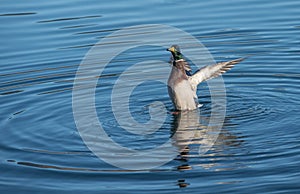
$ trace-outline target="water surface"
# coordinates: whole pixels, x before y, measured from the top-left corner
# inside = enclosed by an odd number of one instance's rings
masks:
[[[1,2],[0,15],[1,28],[0,33],[1,46],[0,99],[1,104],[0,129],[1,164],[0,189],[1,193],[139,193],[217,193],[258,193],[297,193],[300,189],[299,183],[300,151],[299,112],[300,76],[299,72],[300,48],[300,26],[300,1],[223,1],[170,1],[166,0],[117,2],[105,1],[51,1],[47,2],[33,1],[6,1]],[[175,148],[179,150],[176,158],[164,165],[153,169],[137,170],[128,170],[115,167],[99,159],[86,147],[77,130],[72,113],[72,88],[76,71],[85,55],[93,45],[109,34],[125,27],[145,24],[164,24],[176,27],[193,35],[207,47],[217,62],[247,56],[247,60],[238,65],[232,70],[223,76],[226,85],[227,101],[225,122],[216,142],[210,151],[203,155],[198,154],[199,145],[205,144],[204,136],[211,108],[211,97],[206,83],[201,84],[198,90],[199,101],[204,105],[201,109],[200,129],[183,130],[192,118],[198,118],[196,113],[187,119],[184,115],[168,114],[165,122],[161,129],[151,136],[143,136],[133,135],[122,129],[113,117],[109,98],[114,84],[122,72],[133,64],[149,60],[162,60],[168,62],[170,54],[158,47],[140,47],[124,53],[113,60],[104,72],[105,76],[100,79],[96,92],[96,109],[106,131],[111,137],[121,145],[140,150],[152,148],[168,140],[172,140]],[[146,123],[149,118],[148,107],[154,101],[163,102],[169,112],[174,111],[165,86],[157,82],[145,82],[135,89],[130,100],[132,114],[137,121]],[[196,133],[198,139],[190,140],[189,132]],[[172,136],[173,130],[178,130],[177,136]],[[159,65],[155,68],[167,68]],[[118,43],[112,43],[116,48]]]

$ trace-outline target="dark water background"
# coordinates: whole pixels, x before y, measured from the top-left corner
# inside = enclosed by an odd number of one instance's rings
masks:
[[[0,2],[0,66],[0,132],[0,193],[177,193],[300,193],[300,130],[299,117],[300,73],[299,69],[300,51],[300,2],[296,0],[281,1],[239,0],[227,1],[223,0],[201,1],[158,0],[152,1],[71,1],[11,1],[5,0]],[[211,151],[202,156],[197,155],[197,143],[191,144],[185,159],[176,159],[156,169],[135,171],[129,171],[115,167],[100,160],[84,144],[77,131],[72,112],[72,90],[75,73],[81,61],[90,48],[105,36],[124,27],[143,24],[165,24],[179,28],[198,38],[209,50],[217,62],[239,57],[251,56],[223,77],[226,84],[227,100],[227,109],[225,122],[219,138]],[[168,61],[170,54],[158,48],[152,48],[150,53],[148,49],[140,49],[127,55],[107,68],[106,85],[97,87],[97,108],[99,115],[109,109],[111,105],[101,102],[110,94],[111,86],[121,72],[132,64],[126,61],[140,62],[144,60],[157,59]],[[169,111],[173,109],[164,86],[156,83],[144,83],[132,94],[133,114],[137,120],[147,120],[147,104],[158,100],[164,103]],[[119,128],[108,114],[104,123],[106,129],[120,144],[137,149],[147,149],[149,144],[161,143],[162,139],[167,139],[176,117],[169,114],[160,134],[149,143],[144,142],[142,138],[135,141]],[[202,110],[204,117],[209,116],[210,96],[207,86],[204,82],[198,89],[200,102],[204,104]]]

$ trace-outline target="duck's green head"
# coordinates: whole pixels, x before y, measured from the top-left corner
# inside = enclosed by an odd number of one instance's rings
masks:
[[[180,51],[180,49],[178,45],[172,45],[171,47],[166,50],[169,51],[170,51],[175,61],[178,60],[183,59],[183,57]]]

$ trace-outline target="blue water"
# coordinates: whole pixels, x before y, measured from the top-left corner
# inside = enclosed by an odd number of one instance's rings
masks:
[[[1,128],[0,145],[0,193],[7,193],[234,193],[300,193],[300,130],[299,118],[300,73],[299,69],[300,51],[300,2],[296,0],[280,1],[239,0],[229,1],[222,0],[206,1],[188,1],[168,0],[115,2],[109,1],[32,1],[13,1],[3,0],[0,7],[1,39],[0,56],[0,124]],[[188,32],[204,44],[217,62],[243,57],[249,57],[223,76],[226,88],[226,117],[218,138],[210,151],[202,155],[198,155],[198,146],[203,143],[200,129],[199,141],[190,142],[179,136],[171,135],[183,122],[184,115],[172,114],[173,108],[167,93],[166,86],[161,83],[151,81],[143,83],[133,91],[130,102],[133,117],[140,123],[146,123],[150,118],[148,111],[149,105],[156,100],[165,104],[168,114],[160,130],[151,135],[141,136],[131,134],[118,125],[111,110],[110,97],[114,85],[121,74],[133,64],[149,60],[160,60],[168,62],[170,54],[161,48],[148,46],[130,50],[116,57],[106,69],[98,83],[96,91],[96,110],[107,134],[121,145],[139,150],[147,150],[171,139],[175,142],[185,142],[188,150],[178,153],[177,157],[165,164],[155,168],[134,170],[119,168],[104,161],[95,156],[84,143],[75,125],[72,106],[72,92],[74,80],[77,69],[89,50],[100,40],[110,34],[126,27],[149,24],[160,24],[172,26]],[[198,95],[201,105],[201,124],[205,126],[211,110],[211,98],[208,85],[204,83],[198,87]],[[111,42],[111,49],[119,47],[119,42]],[[158,65],[154,67],[163,70],[168,66]],[[124,35],[124,39],[129,39],[131,35]],[[151,72],[149,68],[145,68],[143,72]],[[102,57],[103,53],[99,53],[100,62]],[[112,154],[104,149],[103,153]],[[145,158],[145,163],[152,161]]]

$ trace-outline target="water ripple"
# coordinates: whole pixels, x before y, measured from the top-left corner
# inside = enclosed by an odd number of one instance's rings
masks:
[[[34,15],[38,13],[32,12],[25,12],[23,13],[10,13],[0,14],[0,18],[2,16],[19,16]]]
[[[43,23],[58,22],[64,21],[75,20],[87,19],[94,18],[98,18],[103,16],[100,15],[93,15],[89,16],[84,16],[78,17],[62,18],[58,18],[54,19],[46,20],[37,21],[37,23]]]

